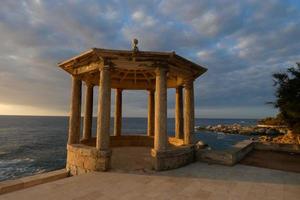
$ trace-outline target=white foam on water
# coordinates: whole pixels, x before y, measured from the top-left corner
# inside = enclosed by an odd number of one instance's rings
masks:
[[[3,167],[8,166],[13,164],[17,164],[18,163],[23,162],[25,161],[26,163],[31,162],[35,161],[33,160],[35,159],[27,158],[21,158],[23,159],[18,159],[4,160],[0,160],[0,167]]]
[[[19,159],[4,160],[0,160],[0,181],[1,181],[21,176],[19,174],[33,173],[32,172],[32,168],[27,165],[31,163],[35,160],[31,158],[17,158]]]

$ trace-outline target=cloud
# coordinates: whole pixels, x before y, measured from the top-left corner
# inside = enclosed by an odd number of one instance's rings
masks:
[[[3,109],[0,114],[8,113],[12,105],[29,111],[19,113],[47,113],[68,114],[71,81],[69,75],[57,67],[57,62],[61,61],[92,47],[124,49],[130,49],[130,41],[134,38],[139,38],[139,48],[143,50],[158,50],[175,51],[181,55],[207,67],[209,71],[195,82],[197,116],[258,117],[274,114],[274,110],[263,104],[274,98],[274,90],[271,77],[272,73],[282,70],[300,60],[299,50],[300,20],[299,11],[300,5],[294,2],[274,0],[266,1],[251,0],[241,1],[230,1],[164,0],[144,1],[130,0],[126,1],[114,0],[110,1],[56,0],[51,1],[35,0],[26,0],[18,1],[2,0],[0,10],[0,88],[0,103]],[[136,92],[125,92],[124,97],[124,107],[127,116],[146,116],[147,94]],[[168,98],[169,102],[169,116],[173,116],[174,96],[174,91],[170,90]],[[95,93],[95,106],[97,100]]]

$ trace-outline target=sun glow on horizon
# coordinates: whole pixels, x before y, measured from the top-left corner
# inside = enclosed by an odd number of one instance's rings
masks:
[[[50,109],[46,109],[38,107],[22,105],[10,104],[6,104],[0,103],[0,115],[32,115],[51,116],[65,116],[69,113],[66,113],[61,111]]]

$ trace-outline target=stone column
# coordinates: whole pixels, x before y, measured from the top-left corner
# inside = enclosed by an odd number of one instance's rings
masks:
[[[80,139],[80,133],[81,113],[81,90],[82,82],[78,77],[72,76],[72,93],[70,110],[69,127],[68,140],[68,144],[74,144],[79,143]]]
[[[193,81],[188,81],[184,86],[185,91],[184,94],[184,144],[190,144],[191,142],[191,135],[193,134],[194,130],[194,96]]]
[[[150,136],[154,136],[154,103],[155,105],[154,100],[154,90],[149,90],[148,101],[148,122],[147,135]]]
[[[104,66],[100,71],[99,89],[98,98],[98,112],[97,127],[97,131],[96,148],[101,151],[104,151],[109,150],[110,125],[110,118],[111,96],[111,80],[110,67],[108,66]]]
[[[154,149],[157,151],[163,151],[167,149],[167,97],[167,86],[166,73],[166,69],[164,68],[157,68],[156,71],[156,81],[155,102],[155,132],[154,145]]]
[[[87,140],[91,139],[92,132],[92,128],[93,110],[93,86],[92,84],[86,83],[85,103],[84,123],[83,126],[83,140]]]
[[[178,139],[183,139],[183,105],[182,86],[178,86],[176,89],[175,100],[175,137]]]
[[[114,134],[115,136],[119,136],[121,135],[122,119],[122,89],[116,89],[115,94],[115,108],[114,125]]]

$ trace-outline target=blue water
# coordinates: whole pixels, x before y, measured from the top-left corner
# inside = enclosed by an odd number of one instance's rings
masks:
[[[17,178],[38,173],[59,169],[65,167],[68,121],[68,117],[54,117],[10,116],[0,116],[0,181]],[[195,136],[197,139],[201,139],[214,149],[224,149],[228,148],[237,142],[246,139],[248,136],[233,135],[229,135],[207,132],[198,132]],[[124,118],[122,124],[122,134],[142,134],[146,133],[147,123],[147,118]],[[220,124],[229,124],[238,123],[247,125],[256,123],[256,120],[234,119],[196,119],[195,124],[202,126]],[[174,119],[168,119],[168,135],[174,135]],[[93,133],[96,134],[96,117],[93,122]]]

